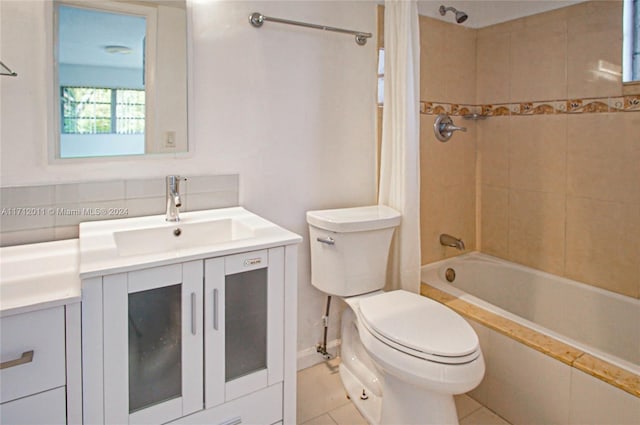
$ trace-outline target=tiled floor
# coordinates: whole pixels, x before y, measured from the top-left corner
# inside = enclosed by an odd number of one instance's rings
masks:
[[[335,359],[298,372],[298,401],[297,416],[299,424],[308,425],[367,425],[367,423],[354,406],[346,397],[338,371],[339,359]],[[460,425],[510,425],[509,423],[471,398],[465,395],[456,396],[456,404]]]

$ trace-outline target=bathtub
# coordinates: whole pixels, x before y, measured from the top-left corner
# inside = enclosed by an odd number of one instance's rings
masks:
[[[449,306],[468,319],[478,334],[487,364],[487,371],[483,383],[470,395],[512,423],[586,423],[640,424],[640,300],[625,296],[475,252],[427,265],[422,268],[422,294]]]

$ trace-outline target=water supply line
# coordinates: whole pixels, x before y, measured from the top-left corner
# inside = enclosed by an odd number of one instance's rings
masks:
[[[327,299],[325,315],[322,318],[324,329],[324,334],[322,343],[317,344],[316,349],[318,353],[322,354],[323,358],[327,360],[331,359],[332,355],[327,351],[327,345],[328,329],[329,317],[331,300],[332,296],[328,294]]]

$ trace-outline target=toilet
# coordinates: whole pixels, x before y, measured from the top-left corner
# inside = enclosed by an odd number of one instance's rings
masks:
[[[486,369],[477,336],[469,324],[451,309],[433,300],[404,290],[384,291],[389,250],[394,230],[400,223],[401,215],[391,208],[379,205],[353,208],[310,211],[306,215],[310,233],[312,285],[330,295],[341,297],[348,307],[343,311],[341,329],[342,333],[340,375],[344,386],[353,403],[370,424],[457,424],[458,420],[453,395],[467,392],[479,385]]]

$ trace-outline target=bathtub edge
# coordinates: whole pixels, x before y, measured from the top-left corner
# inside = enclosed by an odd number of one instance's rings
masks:
[[[420,290],[420,294],[447,306],[463,316],[481,324],[493,330],[518,341],[531,348],[592,376],[635,396],[640,398],[640,376],[634,374],[604,360],[579,350],[552,337],[540,333],[525,326],[486,310],[432,286],[422,281]]]

